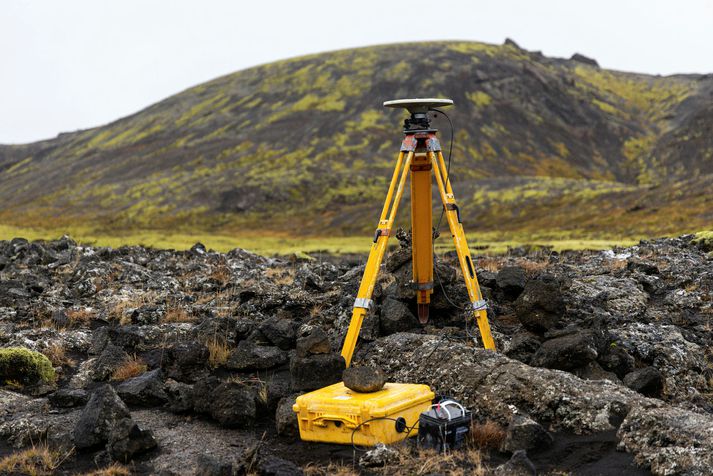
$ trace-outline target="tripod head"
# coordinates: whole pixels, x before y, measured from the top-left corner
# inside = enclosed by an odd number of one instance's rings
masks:
[[[406,131],[421,130],[430,130],[430,121],[427,114],[429,110],[438,107],[444,107],[453,105],[453,101],[449,99],[427,98],[414,98],[412,99],[401,99],[386,101],[383,104],[384,107],[397,108],[403,108],[409,111],[412,116],[404,121],[404,127]]]

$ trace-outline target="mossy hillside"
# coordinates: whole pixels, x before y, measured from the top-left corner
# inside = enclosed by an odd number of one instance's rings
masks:
[[[271,232],[313,235],[323,229],[346,236],[372,229],[399,148],[402,112],[381,109],[381,100],[406,96],[449,96],[457,103],[449,112],[456,125],[454,185],[464,208],[486,211],[486,224],[489,209],[516,216],[531,203],[555,207],[543,227],[570,220],[572,229],[581,228],[568,203],[568,191],[577,191],[576,202],[590,210],[636,186],[642,187],[689,178],[692,169],[699,178],[711,172],[710,161],[695,151],[688,151],[685,168],[675,167],[675,151],[685,139],[672,134],[683,126],[687,136],[705,146],[706,135],[697,133],[706,121],[690,122],[704,88],[695,77],[661,78],[602,70],[570,61],[551,59],[512,46],[462,42],[434,42],[353,49],[291,59],[241,71],[186,90],[133,115],[100,128],[62,135],[56,139],[24,146],[0,147],[0,220],[9,225],[55,229],[88,224],[106,234],[163,229],[174,232],[223,235],[266,228]],[[630,222],[623,224],[635,235],[645,228],[662,233],[671,228],[662,216],[659,224]],[[523,180],[538,179],[537,198],[532,188],[523,191],[526,200],[509,200]],[[477,193],[470,185],[477,182],[491,204],[467,201]],[[441,119],[433,123],[443,130],[443,144],[447,144],[447,123]],[[511,183],[501,188],[488,186],[491,178]],[[690,214],[692,226],[708,217]],[[663,154],[656,154],[663,138],[668,141]],[[560,179],[578,181],[566,187],[560,186]],[[513,221],[526,226],[524,215]],[[502,201],[493,195],[503,192]]]
[[[0,381],[7,383],[7,382],[18,383],[25,385],[40,383],[40,382],[49,383],[54,382],[56,375],[51,363],[47,357],[40,353],[23,347],[11,347],[7,348],[0,348]]]

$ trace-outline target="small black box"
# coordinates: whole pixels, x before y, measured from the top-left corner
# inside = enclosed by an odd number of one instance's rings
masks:
[[[464,444],[466,437],[470,430],[472,419],[471,412],[465,409],[458,403],[452,400],[448,400],[436,405],[419,416],[418,440],[420,446],[435,449],[441,452],[459,448]]]

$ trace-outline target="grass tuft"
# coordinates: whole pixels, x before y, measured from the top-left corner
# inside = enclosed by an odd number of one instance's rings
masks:
[[[134,355],[128,359],[114,371],[111,377],[111,380],[116,381],[123,381],[141,375],[147,371],[147,366],[143,360]]]

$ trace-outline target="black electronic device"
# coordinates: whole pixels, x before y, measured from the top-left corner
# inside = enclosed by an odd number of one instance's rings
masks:
[[[457,401],[450,399],[446,399],[432,405],[430,409],[424,412],[419,416],[418,441],[421,447],[434,449],[443,452],[459,448],[464,445],[467,436],[470,431],[472,420],[471,412],[466,409]]]

